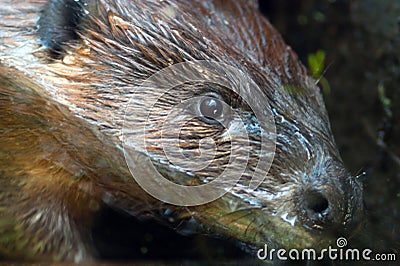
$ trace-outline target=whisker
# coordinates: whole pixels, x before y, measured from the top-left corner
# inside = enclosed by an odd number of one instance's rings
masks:
[[[247,235],[247,232],[250,227],[255,221],[257,217],[254,217],[251,221],[247,226],[245,230],[244,234]]]
[[[334,61],[331,61],[324,70],[321,74],[319,78],[316,80],[315,85],[318,85],[320,81],[325,75],[326,73],[332,65],[333,65]]]

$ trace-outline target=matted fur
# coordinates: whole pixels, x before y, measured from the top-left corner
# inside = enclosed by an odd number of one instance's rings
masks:
[[[280,35],[259,12],[254,1],[188,1],[184,0],[164,1],[147,1],[107,0],[87,1],[89,14],[84,16],[76,33],[78,38],[64,44],[55,58],[41,43],[37,30],[37,22],[46,1],[3,1],[0,7],[0,200],[0,253],[5,256],[38,259],[84,261],[92,259],[95,255],[88,233],[93,215],[106,205],[123,210],[132,215],[164,220],[160,210],[170,209],[178,220],[193,219],[215,235],[229,236],[252,247],[268,243],[298,248],[317,247],[330,241],[324,235],[312,231],[335,228],[351,222],[353,214],[361,210],[361,188],[357,181],[346,172],[333,139],[328,118],[319,89],[291,49],[283,41]],[[184,208],[163,204],[142,191],[130,176],[122,156],[120,137],[126,104],[133,95],[134,88],[157,71],[174,64],[192,60],[212,60],[228,64],[242,71],[262,89],[275,116],[277,136],[276,153],[272,166],[264,183],[254,191],[240,184],[219,200],[204,206]],[[310,191],[322,191],[329,202],[330,217],[315,223],[304,210],[304,197]],[[213,130],[203,122],[190,125],[200,136]],[[175,103],[185,93],[182,89],[182,94],[170,97],[166,102]],[[257,160],[252,160],[249,169],[253,169]],[[138,101],[147,101],[144,94]],[[222,149],[220,165],[224,163]],[[187,173],[177,173],[184,179]],[[187,90],[188,97],[195,92]],[[256,143],[259,136],[252,136]]]

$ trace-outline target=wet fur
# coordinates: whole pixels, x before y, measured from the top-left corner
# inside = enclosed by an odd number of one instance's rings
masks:
[[[256,244],[276,241],[261,231],[266,224],[262,217],[274,213],[298,216],[301,222],[311,227],[316,226],[301,209],[303,198],[309,191],[322,190],[329,192],[329,199],[337,208],[335,217],[320,223],[327,226],[350,223],[352,215],[361,205],[361,187],[346,171],[334,143],[327,114],[318,88],[296,56],[266,19],[260,15],[253,1],[110,1],[88,1],[88,7],[81,1],[53,1],[45,6],[45,1],[17,1],[1,7],[0,41],[0,157],[1,180],[0,211],[0,252],[9,258],[23,253],[26,258],[79,261],[90,260],[96,256],[86,229],[91,227],[93,217],[104,205],[123,210],[129,214],[163,220],[156,210],[172,209],[180,219],[194,218],[215,233],[236,237],[227,226],[241,226],[234,216],[244,210],[249,210],[246,215],[255,216],[247,226],[256,232],[239,240],[254,245],[250,239],[257,239]],[[274,161],[266,181],[257,190],[249,191],[243,185],[213,204],[188,210],[163,204],[144,193],[134,182],[125,166],[121,151],[120,136],[125,107],[132,94],[133,88],[157,71],[170,65],[196,59],[202,59],[228,63],[244,72],[262,88],[274,113],[277,127],[277,143]],[[226,208],[234,215],[213,216],[212,208]],[[208,126],[198,122],[194,127],[199,132],[205,132]],[[299,246],[309,244],[307,239],[298,241]],[[61,12],[62,3],[67,3],[68,7]],[[88,8],[90,16],[81,12]],[[37,25],[38,14],[43,15]],[[171,101],[177,101],[179,97],[172,97]]]

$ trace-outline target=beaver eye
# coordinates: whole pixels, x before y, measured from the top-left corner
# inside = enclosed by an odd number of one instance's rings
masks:
[[[218,119],[222,117],[224,109],[224,106],[221,100],[217,98],[209,96],[206,96],[200,100],[199,107],[199,112],[202,117],[205,118],[206,122],[214,122]]]

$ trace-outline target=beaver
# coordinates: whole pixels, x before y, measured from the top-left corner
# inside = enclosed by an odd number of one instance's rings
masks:
[[[99,258],[92,236],[95,220],[104,209],[111,208],[143,220],[150,219],[169,226],[232,240],[251,251],[266,244],[276,247],[321,249],[331,243],[335,236],[349,232],[359,220],[363,211],[361,183],[345,169],[333,138],[328,117],[318,85],[279,34],[259,12],[256,1],[184,0],[163,1],[95,0],[17,0],[4,2],[0,8],[0,183],[0,253],[5,258],[83,262]],[[149,193],[140,183],[140,178],[151,179],[153,172],[147,172],[150,163],[167,180],[187,187],[211,184],[231,163],[231,159],[246,157],[239,181],[208,201],[180,204],[157,196],[165,188],[154,183],[157,193]],[[188,161],[194,161],[204,138],[214,141],[214,160],[204,167],[190,171],[171,162],[159,144],[181,150]],[[205,79],[181,83],[170,90],[160,85],[165,81],[175,81],[177,72],[197,69],[191,62],[203,62],[208,61],[206,69],[197,71]],[[232,156],[234,136],[239,118],[246,131],[249,148]],[[238,85],[237,91],[208,80],[213,75]],[[266,162],[257,185],[253,186],[250,180],[260,162]],[[143,83],[161,71],[175,66],[174,75],[160,76],[143,87]],[[273,140],[273,155],[263,156],[262,139]],[[136,139],[142,125],[146,128],[145,145]],[[178,143],[171,141],[174,125],[178,126]],[[144,115],[149,102],[155,100],[150,116]],[[174,197],[189,200],[197,195],[191,193]],[[272,120],[260,120],[256,113],[271,116]],[[187,99],[192,99],[188,105],[173,109]],[[165,131],[161,128],[166,118],[171,119]],[[135,121],[125,131],[125,121]],[[195,113],[189,120],[185,116],[189,111]]]

